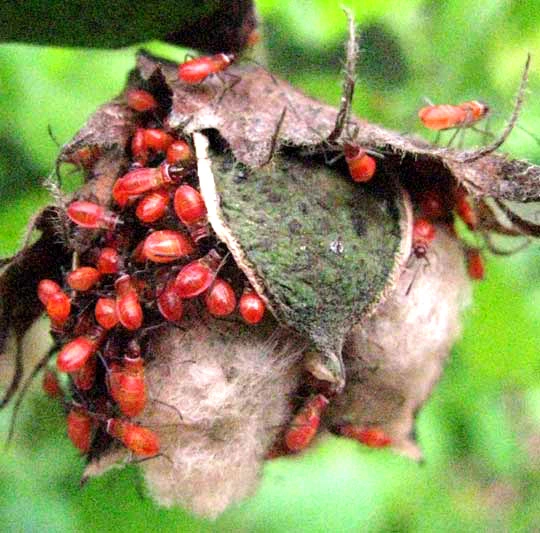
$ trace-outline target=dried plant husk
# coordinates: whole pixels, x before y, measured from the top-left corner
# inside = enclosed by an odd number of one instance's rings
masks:
[[[235,64],[225,73],[236,80],[233,85],[214,77],[195,87],[177,81],[177,65],[142,53],[122,95],[101,107],[60,154],[59,162],[76,162],[81,149],[96,155],[96,160],[85,167],[85,186],[74,195],[111,207],[111,186],[128,169],[131,137],[138,123],[126,104],[126,91],[133,88],[151,89],[163,107],[163,126],[179,135],[204,144],[202,132],[213,140],[211,153],[197,148],[199,176],[215,234],[227,245],[236,262],[274,313],[261,328],[248,328],[230,320],[214,327],[196,320],[181,328],[150,334],[153,360],[148,366],[148,385],[155,400],[142,419],[164,433],[164,456],[144,464],[152,494],[165,505],[181,504],[204,516],[212,516],[254,491],[264,456],[275,437],[294,415],[288,399],[302,388],[305,364],[317,377],[334,383],[335,396],[324,421],[331,430],[344,422],[381,426],[393,438],[395,449],[420,457],[412,436],[414,418],[440,374],[445,359],[459,331],[458,314],[469,288],[463,265],[463,251],[456,238],[439,227],[427,267],[420,268],[409,294],[411,270],[404,265],[410,250],[411,213],[405,189],[415,198],[420,181],[448,191],[461,184],[483,204],[494,201],[503,215],[486,208],[480,213],[483,230],[538,235],[537,225],[501,208],[509,201],[528,202],[540,199],[540,167],[491,152],[475,160],[474,153],[440,148],[357,119],[329,142],[327,138],[335,129],[338,111],[303,94],[261,67]],[[95,239],[95,231],[74,231],[65,219],[65,199],[60,198],[33,223],[42,236],[5,262],[0,278],[0,349],[12,330],[18,341],[41,312],[35,289],[41,278],[61,279],[62,268],[69,268],[72,253],[84,251]],[[341,153],[345,141],[383,153],[373,185],[350,184],[343,162],[327,167],[322,159]],[[86,475],[96,475],[116,463],[123,452],[114,447],[93,457]],[[20,377],[9,383],[4,403],[19,385]],[[315,356],[300,358],[314,344]],[[22,365],[22,353],[17,349],[16,368]]]
[[[269,164],[257,169],[247,169],[229,157],[211,153],[211,169],[203,162],[199,169],[201,189],[209,210],[209,220],[219,238],[227,244],[236,262],[279,320],[310,339],[320,355],[320,376],[333,383],[338,391],[345,385],[345,373],[341,357],[343,339],[353,323],[372,313],[396,282],[410,250],[412,214],[408,198],[395,175],[383,174],[366,186],[360,187],[334,168],[330,167],[320,160],[292,155],[276,155]],[[196,139],[197,151],[204,150],[204,142],[199,135]]]
[[[441,375],[452,346],[461,332],[461,314],[471,299],[471,283],[466,272],[462,245],[442,226],[437,226],[437,237],[430,248],[429,265],[421,259],[404,271],[394,291],[372,316],[357,323],[346,338],[344,349],[344,358],[348,377],[346,390],[331,403],[326,414],[325,423],[331,428],[338,428],[344,424],[352,424],[360,428],[380,427],[391,439],[393,449],[417,460],[423,457],[416,441],[415,418]]]

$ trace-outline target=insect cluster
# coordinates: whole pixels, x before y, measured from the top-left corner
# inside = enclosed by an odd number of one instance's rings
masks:
[[[74,254],[72,268],[59,283],[50,279],[42,279],[38,286],[38,296],[51,321],[53,335],[60,348],[56,362],[57,371],[69,374],[72,397],[67,422],[69,436],[75,446],[87,454],[95,443],[107,435],[120,441],[137,456],[148,457],[160,453],[159,439],[155,431],[130,422],[144,411],[148,399],[145,380],[145,363],[149,356],[142,347],[146,333],[167,323],[181,326],[184,313],[207,313],[214,317],[231,317],[236,311],[244,322],[255,325],[263,320],[266,305],[242,277],[224,247],[218,243],[207,221],[205,203],[196,187],[197,169],[193,150],[187,139],[177,138],[159,126],[161,116],[158,103],[149,91],[135,89],[126,93],[127,106],[139,114],[139,125],[131,141],[131,168],[115,182],[112,193],[115,204],[109,209],[88,200],[75,200],[67,205],[66,213],[74,232],[93,231],[93,246],[82,254]],[[87,169],[95,163],[100,153],[83,149],[72,160]],[[50,369],[44,376],[44,390],[57,397],[61,391]]]
[[[57,367],[44,363],[43,388],[47,395],[60,399],[66,410],[68,437],[89,460],[90,475],[99,475],[120,457],[154,458],[143,466],[150,491],[163,504],[181,504],[210,517],[248,495],[256,485],[263,460],[303,452],[324,429],[373,448],[390,447],[413,458],[422,457],[413,434],[414,419],[438,378],[452,343],[459,334],[459,313],[468,297],[469,279],[482,280],[485,272],[478,238],[486,235],[482,205],[448,169],[460,163],[450,151],[412,140],[402,152],[392,147],[390,134],[367,124],[350,136],[354,120],[346,116],[352,93],[338,112],[303,96],[262,69],[238,67],[233,54],[216,54],[175,65],[142,55],[123,95],[98,111],[72,143],[64,147],[60,160],[81,168],[88,180],[70,202],[58,196],[53,237],[62,236],[65,254],[38,284],[37,296],[50,319]],[[486,105],[468,102],[455,106],[434,106],[420,111],[421,120],[429,129],[465,131],[488,113]],[[474,234],[474,247],[454,229],[457,218]],[[411,314],[431,324],[420,332],[409,326]],[[252,141],[262,124],[266,128],[258,144]],[[328,132],[312,140],[314,130]],[[447,166],[436,157],[449,157]]]
[[[137,114],[137,127],[130,141],[130,168],[114,182],[112,192],[113,204],[110,209],[89,200],[75,200],[67,205],[66,212],[74,232],[92,232],[93,246],[81,255],[75,253],[71,270],[60,280],[43,279],[38,285],[38,296],[51,320],[53,334],[60,349],[56,363],[57,371],[70,375],[70,397],[67,420],[68,435],[75,446],[84,454],[101,447],[111,438],[117,439],[136,456],[151,457],[160,453],[159,436],[154,430],[133,422],[144,410],[148,400],[144,368],[151,355],[146,348],[146,333],[167,323],[181,328],[184,315],[209,315],[220,318],[240,317],[247,324],[255,325],[263,320],[266,305],[236,266],[225,245],[218,240],[208,222],[206,205],[197,187],[197,164],[190,138],[163,128],[166,111],[151,92],[142,88],[131,88],[125,95],[126,105]],[[436,188],[421,191],[416,199],[420,215],[413,223],[411,258],[422,259],[429,263],[429,248],[436,236],[435,223],[452,228],[454,210],[473,232],[477,226],[476,214],[463,188],[457,187],[444,197]],[[313,387],[295,407],[296,414],[268,454],[268,459],[308,448],[317,433],[331,394]],[[202,83],[210,76],[224,72],[236,58],[232,53],[191,59],[178,67],[178,80],[189,85]],[[359,183],[370,182],[377,170],[376,158],[349,140],[343,144],[342,151],[351,179]],[[350,424],[340,424],[333,429],[338,433],[372,447],[385,447],[392,441],[379,427],[356,427]],[[453,122],[447,117],[444,128],[469,126],[482,116],[469,117],[469,106],[437,106],[454,113]],[[70,162],[84,169],[91,169],[101,155],[99,150],[83,147],[70,156]],[[472,279],[482,279],[485,271],[479,249],[467,248],[469,272]],[[54,371],[49,369],[44,374],[43,389],[51,396],[64,397]],[[441,129],[439,122],[433,123],[433,109],[423,109],[419,115],[428,127]]]
[[[162,128],[165,111],[151,92],[142,88],[129,90],[125,95],[126,105],[138,115],[137,127],[130,141],[130,168],[115,181],[112,191],[113,205],[107,208],[93,201],[78,199],[69,203],[65,210],[72,232],[86,232],[93,240],[92,246],[82,254],[74,253],[71,268],[61,280],[43,279],[38,286],[38,297],[51,321],[51,329],[59,350],[55,370],[47,369],[43,377],[43,389],[48,395],[63,398],[67,409],[67,433],[73,444],[84,454],[103,448],[111,438],[119,441],[137,457],[151,457],[161,453],[158,431],[133,422],[144,410],[149,400],[145,379],[145,365],[151,356],[146,349],[146,333],[167,324],[182,327],[183,315],[206,314],[220,318],[239,316],[246,324],[255,325],[264,319],[265,304],[236,267],[224,244],[219,242],[208,223],[205,203],[197,187],[197,165],[191,141]],[[268,454],[268,458],[302,450],[309,446],[319,428],[321,415],[329,401],[324,395],[315,393],[308,396],[280,440]],[[196,84],[226,69],[235,59],[233,55],[220,54],[191,60],[179,66],[178,77],[184,84]],[[352,181],[368,182],[376,172],[375,159],[360,148],[348,143],[343,151]],[[85,170],[91,170],[101,155],[100,150],[84,146],[69,156],[69,162]],[[369,427],[366,433],[344,430],[343,434],[369,445],[388,445],[390,440],[372,440]],[[57,372],[69,375],[69,394],[60,385]]]

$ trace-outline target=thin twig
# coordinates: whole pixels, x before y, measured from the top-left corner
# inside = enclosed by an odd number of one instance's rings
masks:
[[[514,128],[519,117],[524,100],[526,85],[527,87],[531,58],[531,56],[529,52],[525,65],[513,112],[509,121],[505,129],[499,138],[491,144],[477,151],[472,155],[461,160],[462,163],[469,163],[482,158],[496,151],[507,139]]]
[[[358,55],[358,45],[356,35],[356,27],[353,13],[347,8],[342,7],[348,20],[348,29],[349,35],[346,47],[346,60],[341,101],[334,128],[326,140],[330,144],[334,143],[342,134],[344,129],[350,120],[352,104],[354,94],[356,73],[356,67]]]

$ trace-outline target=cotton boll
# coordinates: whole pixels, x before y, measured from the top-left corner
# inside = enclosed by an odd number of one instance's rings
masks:
[[[257,487],[265,454],[281,429],[291,417],[289,399],[298,386],[299,362],[304,345],[288,331],[278,327],[275,322],[268,320],[266,327],[252,327],[237,323],[213,321],[206,324],[201,322],[188,324],[185,330],[171,329],[151,347],[156,357],[155,363],[148,365],[147,378],[152,400],[144,418],[144,423],[157,429],[160,436],[163,456],[141,463],[151,495],[163,506],[180,505],[198,515],[214,518],[232,504],[252,494]]]
[[[420,258],[404,270],[394,292],[369,319],[354,326],[347,338],[344,348],[345,362],[347,369],[347,385],[344,393],[333,400],[327,412],[326,424],[332,428],[349,423],[359,427],[379,427],[392,439],[392,445],[397,451],[416,459],[421,459],[421,453],[412,436],[415,414],[429,396],[443,369],[444,362],[460,333],[460,313],[470,300],[470,283],[465,269],[462,249],[459,242],[442,227],[437,227],[437,235],[427,254],[428,263]]]

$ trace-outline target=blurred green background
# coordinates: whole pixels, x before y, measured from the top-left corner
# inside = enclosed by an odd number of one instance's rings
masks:
[[[0,454],[0,531],[308,531],[528,531],[540,528],[540,249],[537,243],[509,258],[488,258],[487,280],[475,287],[475,299],[466,316],[463,339],[455,349],[442,380],[419,417],[418,436],[426,457],[421,466],[385,451],[373,451],[339,438],[329,438],[300,458],[275,460],[266,466],[262,486],[257,495],[212,523],[192,518],[181,510],[162,510],[140,495],[142,483],[134,466],[93,481],[80,490],[78,483],[83,465],[64,434],[64,421],[59,406],[36,393],[27,398],[14,445]],[[483,0],[473,3],[457,0],[412,0],[398,1],[349,1],[362,30],[362,56],[354,112],[396,130],[425,134],[415,116],[425,96],[436,102],[456,102],[481,98],[497,111],[491,126],[498,132],[509,114],[527,51],[533,54],[531,79],[521,125],[539,134],[540,10],[536,1]],[[49,199],[39,183],[52,170],[58,147],[48,133],[48,126],[59,143],[66,143],[96,107],[119,92],[132,65],[136,47],[114,51],[79,50],[3,44],[0,55],[0,256],[15,252],[29,216]],[[346,23],[337,1],[259,0],[258,6],[264,22],[268,62],[272,69],[312,95],[333,104],[339,103],[341,66]],[[511,154],[540,163],[540,146],[524,133],[517,130],[503,148]],[[155,43],[144,43],[152,51],[182,61],[185,51]],[[8,411],[0,415],[0,434],[7,426]],[[474,133],[467,133],[471,144],[478,141]]]

